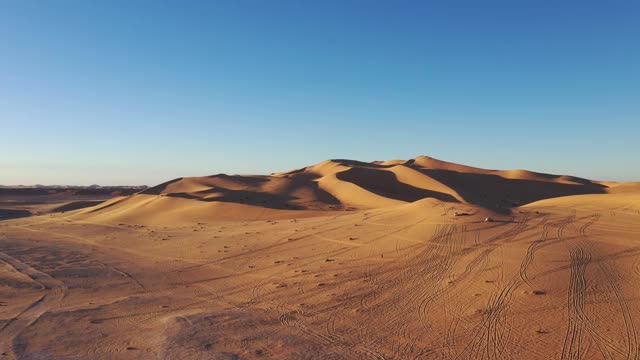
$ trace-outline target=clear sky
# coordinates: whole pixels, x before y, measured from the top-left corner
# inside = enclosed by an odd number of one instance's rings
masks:
[[[155,184],[175,177],[228,173],[268,173],[296,168],[334,157],[367,161],[427,155],[463,164],[502,169],[520,168],[600,179],[640,180],[640,1],[453,0],[391,1],[216,0],[212,1],[54,1],[0,0],[0,184]]]

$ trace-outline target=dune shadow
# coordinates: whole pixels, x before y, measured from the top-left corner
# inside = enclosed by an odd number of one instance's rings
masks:
[[[331,161],[338,164],[354,168],[374,168],[381,169],[390,168],[394,166],[394,164],[388,165],[381,164],[370,162],[364,162],[355,160],[343,159],[332,159]]]
[[[511,208],[523,205],[543,199],[573,195],[590,194],[602,194],[606,193],[604,185],[586,181],[580,184],[571,184],[523,179],[508,179],[497,175],[459,172],[439,169],[429,169],[416,166],[412,166],[412,168],[448,186],[454,190],[467,202],[501,213],[509,213]]]
[[[98,205],[104,202],[103,200],[91,200],[87,201],[77,201],[65,204],[57,207],[51,210],[51,212],[60,212],[71,211],[89,207]]]
[[[172,184],[180,181],[184,179],[184,178],[180,177],[182,178],[177,178],[157,185],[149,188],[140,192],[138,193],[140,194],[153,195],[160,195],[168,186]]]
[[[426,198],[434,198],[442,201],[458,203],[459,201],[452,195],[436,191],[418,188],[400,181],[395,174],[389,171],[380,170],[372,168],[351,168],[351,169],[335,174],[339,180],[350,182],[366,190],[381,196],[401,201],[412,202]]]
[[[331,205],[341,205],[341,202],[334,196],[328,192],[320,188],[318,183],[315,180],[319,178],[318,174],[308,173],[298,173],[294,175],[287,175],[286,177],[288,180],[285,186],[282,187],[278,192],[285,194],[290,193],[294,193],[301,190],[310,191],[313,199],[318,202]]]
[[[253,176],[231,175],[223,174],[219,174],[207,176],[208,178],[217,179],[221,179],[230,181],[241,184],[247,186],[257,186],[269,182],[268,178],[264,176]]]
[[[0,221],[14,219],[28,217],[29,217],[33,214],[31,212],[27,210],[17,209],[0,209]]]
[[[238,203],[275,209],[281,209],[298,210],[305,209],[300,205],[291,202],[297,198],[291,196],[276,194],[272,194],[264,192],[245,190],[235,190],[220,188],[213,189],[200,191],[195,194],[187,193],[176,193],[166,194],[166,196],[180,198],[195,200],[206,202],[221,202]],[[217,195],[213,197],[203,197],[209,194],[215,194]]]

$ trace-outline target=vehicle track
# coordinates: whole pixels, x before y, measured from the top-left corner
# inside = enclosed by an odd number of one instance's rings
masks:
[[[528,274],[529,267],[534,263],[535,255],[537,251],[543,248],[560,242],[560,239],[552,240],[549,239],[549,234],[552,226],[564,226],[573,221],[573,217],[569,216],[557,222],[552,222],[544,221],[541,238],[532,242],[529,246],[520,266],[520,277],[525,283],[531,287],[534,287]]]
[[[616,302],[621,312],[624,324],[626,349],[625,360],[635,360],[639,359],[639,344],[635,326],[627,300],[624,298],[624,294],[619,284],[620,277],[604,262],[600,261],[598,264],[600,269],[609,281],[609,288],[613,294]]]
[[[583,343],[586,324],[589,321],[584,309],[585,301],[585,292],[587,288],[587,283],[585,275],[586,269],[591,261],[591,255],[588,250],[580,246],[574,246],[570,251],[571,264],[570,271],[569,287],[567,295],[568,320],[568,324],[563,347],[561,359],[566,360],[582,359],[585,355],[585,351]]]
[[[31,278],[34,282],[39,285],[44,293],[15,316],[5,323],[0,329],[0,349],[6,349],[10,351],[15,358],[19,357],[20,352],[14,340],[26,329],[35,323],[41,316],[60,303],[65,296],[67,287],[64,283],[52,277],[48,274],[38,270],[4,252],[0,252],[0,259],[9,265],[17,271]]]
[[[514,290],[524,283],[520,271],[511,277],[505,285],[498,293],[494,293],[489,299],[481,321],[475,330],[475,335],[472,339],[455,358],[460,360],[467,359],[500,359],[509,358],[506,347],[509,341],[509,335],[511,331],[511,327],[507,322],[507,314],[510,307],[510,301]],[[514,242],[517,237],[529,228],[529,221],[544,216],[529,216],[527,215],[517,224],[501,233],[491,237],[481,244],[487,246],[499,241],[506,243]]]
[[[584,306],[576,306],[569,302],[568,309],[569,316],[568,335],[577,322],[580,328],[579,335],[585,329],[591,339],[583,349],[579,347],[579,351],[571,347],[567,348],[567,343],[572,344],[571,339],[565,338],[565,342],[563,348],[563,355],[570,359],[569,354],[575,358],[581,358],[587,354],[589,346],[595,344],[604,359],[613,359],[612,352],[620,356],[625,356],[625,351],[616,345],[616,341],[609,336],[599,327],[598,327],[588,315]],[[570,255],[576,251],[578,247],[583,253],[587,253],[589,257],[586,265],[591,263],[591,259],[593,256],[593,247],[586,237],[586,229],[600,218],[600,214],[595,214],[581,219],[587,219],[587,222],[577,229],[578,234],[574,241],[576,245],[571,246],[566,242]],[[569,225],[574,225],[574,223],[558,228],[558,236],[560,240],[570,241],[564,234]],[[568,268],[571,274],[575,273],[576,266],[575,261],[572,261]],[[570,278],[570,282],[568,290],[568,297],[571,302],[572,290],[572,285],[571,281],[576,279]],[[586,300],[582,299],[577,303],[584,305]],[[583,298],[586,290],[580,289]],[[602,259],[597,259],[596,264],[601,263]],[[598,269],[602,270],[598,264]],[[608,295],[605,291],[603,294]]]
[[[597,263],[600,270],[605,274],[605,278],[609,280],[608,285],[622,314],[625,331],[625,342],[627,346],[625,357],[626,360],[636,360],[640,357],[638,337],[628,303],[624,298],[624,294],[619,284],[620,276],[614,272],[608,264],[604,261],[598,261]],[[601,214],[594,214],[590,219],[581,226],[578,230],[579,235],[585,243],[588,241],[587,229],[601,218]]]

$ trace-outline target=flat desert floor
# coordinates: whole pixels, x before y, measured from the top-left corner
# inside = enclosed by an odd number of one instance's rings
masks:
[[[510,213],[497,213],[469,203],[444,201],[433,197],[365,209],[330,209],[294,210],[231,206],[217,209],[224,216],[196,219],[182,204],[189,202],[217,207],[220,203],[151,194],[124,198],[128,208],[114,200],[103,208],[0,221],[0,359],[537,359],[640,359],[640,191],[625,192],[575,195],[537,201],[510,209]],[[149,217],[161,202],[170,202],[160,218]],[[490,215],[494,222],[482,221]]]

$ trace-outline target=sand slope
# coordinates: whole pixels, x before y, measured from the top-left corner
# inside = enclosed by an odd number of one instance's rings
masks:
[[[579,178],[514,171],[482,170],[420,157],[413,161],[363,163],[338,159],[272,176],[217,176],[177,179],[132,196],[111,199],[99,205],[70,212],[0,222],[0,354],[9,359],[459,359],[640,359],[640,306],[636,289],[640,276],[640,195],[636,185],[608,183],[610,187]]]

